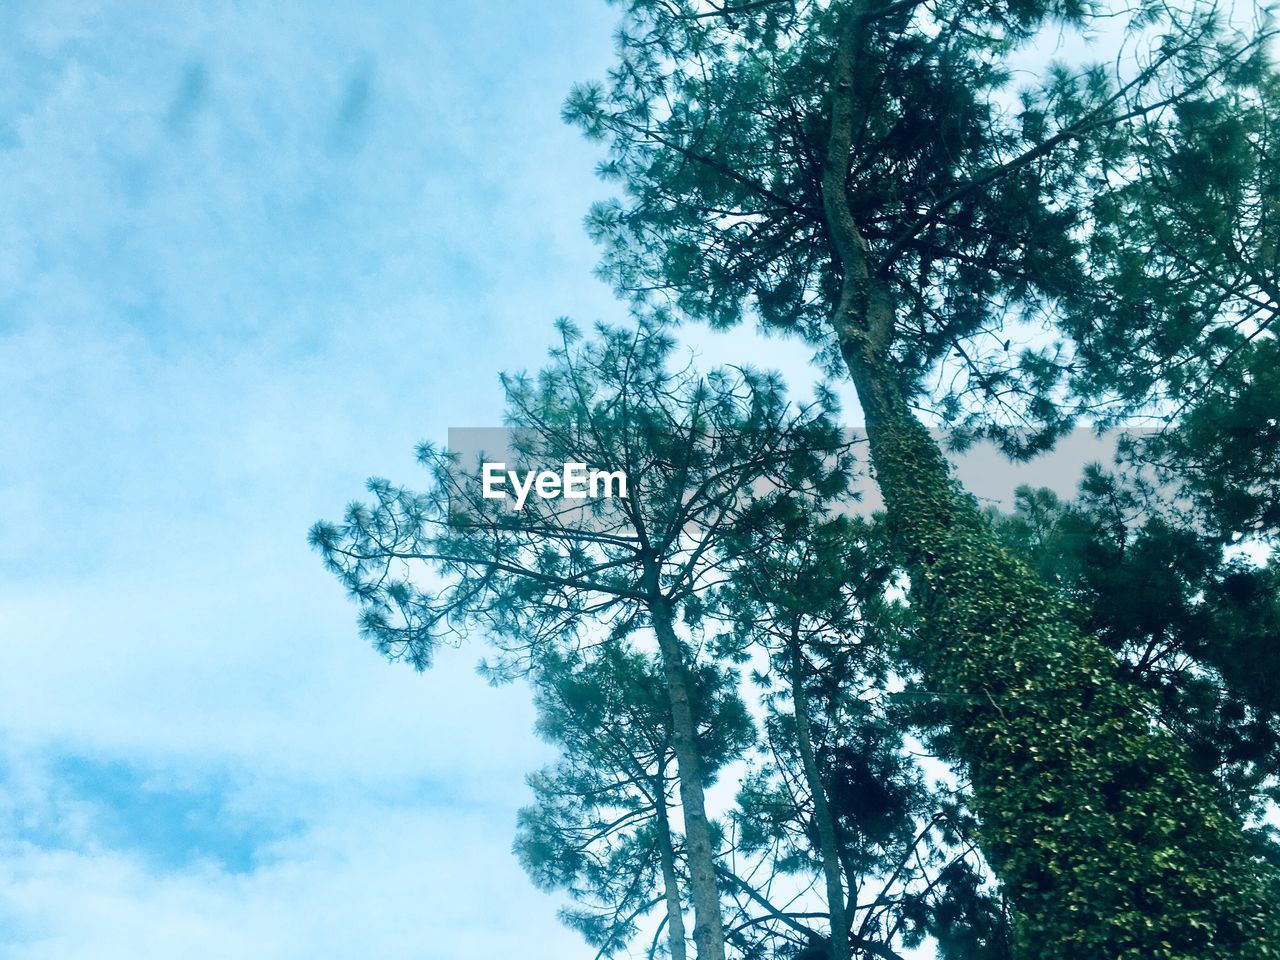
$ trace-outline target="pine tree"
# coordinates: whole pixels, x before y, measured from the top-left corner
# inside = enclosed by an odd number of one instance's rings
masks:
[[[1114,420],[1133,413],[1154,414],[1155,435],[1131,442],[1136,459],[1164,467],[1165,479],[1181,486],[1200,507],[1199,522],[1223,534],[1274,536],[1280,529],[1280,377],[1277,372],[1280,355],[1275,325],[1280,313],[1280,125],[1280,74],[1265,58],[1245,57],[1225,68],[1215,82],[1179,101],[1174,109],[1147,116],[1133,131],[1131,160],[1124,183],[1097,205],[1086,266],[1095,283],[1111,294],[1091,316],[1078,316],[1069,331],[1077,345],[1074,388]]]
[[[1273,562],[1261,567],[1231,552],[1229,540],[1203,530],[1174,503],[1124,475],[1088,469],[1076,500],[1065,502],[1048,490],[1019,489],[1013,514],[993,516],[998,534],[1026,557],[1041,576],[1060,591],[1080,628],[1098,637],[1115,654],[1127,679],[1147,690],[1153,718],[1187,746],[1192,763],[1219,786],[1240,816],[1259,823],[1280,793],[1280,671],[1271,667],[1280,663],[1280,571]],[[1264,855],[1280,860],[1280,845],[1264,844]]]
[[[666,912],[655,933],[655,942],[664,932],[672,960],[686,960],[686,942],[680,843],[672,823],[675,760],[671,715],[661,670],[644,654],[614,640],[588,657],[544,650],[532,675],[540,736],[562,749],[559,762],[529,777],[536,801],[520,812],[516,851],[527,871],[542,887],[566,889],[578,905],[561,913],[604,957],[625,949],[638,932],[639,921],[661,904]],[[728,673],[706,663],[692,673],[700,758],[707,776],[742,753],[753,739],[753,727]]]
[[[746,370],[721,370],[702,377],[689,369],[671,370],[673,342],[660,328],[603,328],[585,342],[568,323],[550,364],[538,377],[505,377],[508,419],[522,465],[531,469],[577,462],[628,476],[627,495],[566,506],[562,501],[531,499],[520,513],[482,496],[480,478],[448,455],[423,446],[419,457],[430,473],[430,487],[422,494],[372,479],[373,505],[353,504],[341,524],[318,523],[309,539],[363,608],[362,629],[384,653],[426,667],[441,638],[480,628],[498,651],[495,678],[533,670],[546,647],[580,648],[647,629],[663,671],[677,768],[698,960],[724,958],[724,926],[715,866],[715,839],[704,796],[712,780],[699,746],[694,684],[706,589],[744,559],[727,549],[733,529],[758,514],[759,501],[805,489],[836,495],[848,485],[849,447],[833,419],[832,397],[824,395],[808,408],[790,408],[777,379]]]
[[[871,455],[920,629],[910,662],[947,709],[952,742],[971,779],[984,847],[1016,909],[1018,942],[1060,957],[1273,957],[1280,949],[1276,875],[1257,862],[1236,821],[1173,738],[1148,725],[1143,695],[1119,675],[1111,652],[1073,622],[1054,593],[994,535],[981,511],[956,483],[915,409],[930,406],[964,432],[994,436],[1015,454],[1041,450],[1071,424],[1071,399],[1118,388],[1115,371],[1085,363],[1101,353],[1089,330],[1125,337],[1106,304],[1133,302],[1118,263],[1139,262],[1151,252],[1142,232],[1118,230],[1116,182],[1140,165],[1143,125],[1257,66],[1263,41],[1225,33],[1212,11],[1183,14],[1158,6],[1134,10],[1134,39],[1147,53],[1114,73],[1101,66],[1049,67],[1037,85],[1013,91],[1009,64],[1049,26],[1111,23],[1109,13],[1078,3],[755,2],[706,6],[677,0],[631,0],[609,85],[585,85],[570,95],[565,115],[611,147],[602,172],[623,184],[628,200],[597,206],[589,222],[605,250],[604,271],[641,311],[729,326],[748,317],[804,336],[854,383],[865,418]],[[1011,352],[1013,340],[1045,324],[1064,340]]]
[[[901,647],[911,628],[910,610],[889,599],[896,570],[881,527],[832,512],[830,503],[791,497],[771,504],[768,518],[745,527],[745,541],[738,549],[754,561],[736,569],[729,585],[718,597],[717,611],[733,625],[720,644],[728,657],[768,663],[753,673],[764,703],[764,746],[740,794],[736,814],[738,851],[771,860],[764,876],[819,874],[824,890],[828,929],[807,933],[814,958],[897,957],[896,945],[916,946],[932,936],[942,960],[1002,960],[1009,956],[1007,916],[975,849],[973,820],[963,791],[929,785],[907,742],[919,713],[895,691]]]

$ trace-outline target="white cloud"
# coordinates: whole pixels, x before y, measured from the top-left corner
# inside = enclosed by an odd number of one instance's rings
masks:
[[[0,575],[0,862],[0,952],[12,957],[567,957],[586,949],[555,923],[554,904],[525,881],[509,850],[525,773],[545,760],[522,688],[489,689],[471,670],[479,650],[444,651],[425,677],[385,663],[356,636],[354,610],[304,542],[312,521],[337,515],[370,473],[416,482],[412,445],[459,424],[499,419],[498,369],[539,363],[555,315],[612,310],[579,221],[589,201],[603,192],[589,177],[595,152],[557,120],[570,81],[601,73],[610,58],[610,10],[595,0],[549,8],[532,21],[517,0],[470,4],[307,8],[56,2],[0,9],[2,90],[0,94],[0,402]],[[73,790],[58,765],[71,759],[140,771],[166,789],[212,792],[232,822],[262,825],[254,869],[236,872],[214,860],[163,864],[110,826],[127,803],[90,779]]]
[[[441,807],[404,808],[372,805],[336,812],[271,850],[273,860],[248,874],[230,874],[207,862],[159,874],[128,853],[70,851],[20,847],[0,856],[0,896],[9,906],[6,956],[19,960],[73,960],[179,956],[193,960],[292,960],[362,960],[369,957],[525,957],[535,960],[556,960],[582,952],[581,944],[554,923],[554,900],[532,891],[507,852],[509,842],[493,830],[490,810],[478,815]]]

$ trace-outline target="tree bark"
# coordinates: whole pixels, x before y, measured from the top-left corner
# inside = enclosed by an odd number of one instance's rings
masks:
[[[659,837],[660,863],[663,880],[668,924],[668,938],[672,960],[686,960],[686,935],[683,917],[683,908],[678,877],[675,865],[675,858],[663,780],[659,778],[655,785],[655,810]]]
[[[793,636],[789,642],[790,676],[798,745],[806,779],[814,805],[814,815],[830,916],[832,960],[851,960],[848,916],[846,910],[844,886],[842,882],[839,851],[834,820],[817,764],[810,732],[810,714],[807,694],[803,684],[803,655],[799,639]]]
[[[1015,930],[1022,947],[1063,960],[1112,957],[1240,960],[1273,956],[1280,933],[1275,881],[1253,858],[1239,827],[1207,784],[1193,774],[1180,746],[1149,727],[1139,695],[1118,678],[1114,661],[1098,641],[1072,626],[1049,588],[994,538],[972,498],[956,484],[936,441],[911,410],[891,358],[895,317],[893,296],[852,216],[847,189],[852,130],[867,91],[860,89],[860,52],[866,43],[863,2],[850,3],[832,74],[830,134],[821,178],[828,232],[842,272],[840,298],[830,322],[865,414],[871,458],[901,559],[910,577],[910,599],[920,626],[908,658],[946,709],[955,747],[969,774],[984,852],[997,870],[1019,915]]]
[[[695,920],[693,934],[698,960],[725,960],[725,945],[720,896],[715,874],[714,852],[709,821],[705,809],[705,782],[690,694],[691,682],[689,670],[682,648],[673,626],[673,613],[669,600],[658,595],[651,604],[652,621],[661,656],[672,715],[673,746],[677,761],[689,875],[689,885]]]

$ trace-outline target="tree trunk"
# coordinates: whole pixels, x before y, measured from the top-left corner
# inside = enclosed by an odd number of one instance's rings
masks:
[[[664,782],[660,777],[655,784],[655,809],[659,838],[660,860],[668,922],[668,936],[672,960],[686,960],[686,936],[683,917],[683,909],[667,807]]]
[[[842,270],[841,295],[831,323],[865,414],[871,458],[900,557],[910,577],[910,599],[919,624],[917,641],[906,654],[946,709],[956,751],[969,773],[984,852],[997,870],[1018,913],[1016,932],[1023,948],[1062,960],[1105,957],[1195,960],[1274,957],[1280,939],[1275,880],[1257,864],[1237,824],[1208,785],[1192,773],[1181,747],[1149,726],[1140,696],[1118,678],[1114,661],[1098,641],[1073,627],[1050,590],[994,538],[973,500],[955,482],[937,443],[911,410],[890,357],[896,315],[891,289],[872,264],[870,251],[854,220],[846,192],[852,129],[861,103],[859,51],[865,41],[862,3],[852,3],[833,69],[830,136],[822,175],[827,227]]]
[[[705,809],[705,783],[690,696],[690,675],[681,646],[673,626],[673,612],[667,599],[659,596],[651,605],[653,625],[660,651],[672,714],[673,747],[677,760],[692,904],[695,920],[693,934],[698,960],[725,960],[725,947],[722,913],[716,877],[710,826]]]
[[[814,816],[830,914],[832,960],[850,960],[851,952],[844,888],[841,876],[839,851],[834,820],[817,764],[810,733],[810,717],[808,697],[803,685],[803,656],[799,639],[793,635],[789,643],[791,685],[798,744],[807,784],[814,802]]]

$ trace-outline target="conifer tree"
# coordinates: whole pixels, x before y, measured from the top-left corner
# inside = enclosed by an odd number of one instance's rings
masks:
[[[790,498],[770,505],[768,517],[745,527],[745,542],[738,548],[754,561],[735,570],[729,586],[717,596],[717,611],[733,624],[720,646],[733,659],[765,657],[769,668],[753,672],[765,710],[762,748],[741,792],[735,814],[737,851],[769,858],[772,874],[820,874],[828,920],[825,931],[810,931],[807,958],[896,957],[899,946],[916,946],[931,936],[942,960],[994,960],[1009,957],[1007,914],[983,872],[963,791],[930,786],[906,741],[919,712],[893,691],[903,639],[911,629],[910,611],[888,598],[895,569],[881,526],[834,513],[811,501]]]
[[[1280,949],[1280,911],[1275,874],[1257,861],[1237,822],[1173,737],[1147,723],[1145,700],[1118,672],[1111,652],[1073,622],[1054,593],[995,535],[974,502],[957,485],[917,410],[930,407],[965,433],[995,436],[1012,453],[1035,453],[1071,424],[1072,400],[1115,388],[1089,330],[1124,337],[1109,303],[1133,302],[1123,283],[1151,249],[1142,231],[1126,231],[1115,183],[1140,166],[1143,125],[1262,68],[1263,39],[1230,35],[1212,10],[1142,5],[1131,11],[1136,54],[1115,70],[1088,64],[1046,67],[1039,82],[1014,90],[1011,63],[1049,29],[1114,25],[1114,12],[1075,2],[903,2],[787,0],[734,3],[630,0],[608,85],[586,84],[570,95],[565,116],[611,147],[602,172],[623,185],[627,200],[597,206],[589,221],[605,252],[603,270],[640,310],[727,326],[749,319],[804,336],[853,382],[865,417],[871,455],[919,628],[910,663],[946,708],[951,742],[969,774],[985,850],[1016,909],[1018,943],[1060,958],[1233,958],[1274,956]],[[1045,327],[1058,339],[1049,344],[1012,345]],[[1204,287],[1188,283],[1173,306],[1196,299]]]
[[[1258,823],[1280,795],[1280,672],[1270,667],[1280,661],[1280,571],[1273,560],[1261,566],[1231,552],[1229,541],[1198,526],[1193,516],[1134,480],[1093,467],[1087,470],[1076,500],[1064,501],[1048,490],[1019,489],[1013,514],[993,514],[997,533],[1030,561],[1042,578],[1060,591],[1080,628],[1098,637],[1116,656],[1126,677],[1147,690],[1153,718],[1186,745],[1193,765],[1212,778],[1241,816]],[[1263,844],[1264,855],[1280,859],[1280,845]]]
[[[735,580],[723,599],[726,612],[734,618],[737,651],[762,646],[789,697],[793,713],[789,722],[775,712],[772,725],[792,732],[786,753],[799,757],[800,778],[812,809],[812,831],[826,892],[831,960],[851,960],[851,922],[847,900],[854,878],[846,877],[837,821],[819,763],[813,739],[815,725],[821,723],[810,704],[811,672],[809,647],[864,641],[860,634],[861,600],[876,604],[884,583],[865,584],[856,597],[849,585],[854,566],[864,560],[862,545],[845,517],[823,518],[812,504],[789,499],[774,504],[764,523],[749,525],[743,550],[754,562],[737,570]]]
[[[671,960],[686,960],[682,856],[672,816],[676,786],[671,715],[661,671],[646,655],[615,640],[588,657],[544,650],[532,675],[540,736],[562,749],[559,762],[529,777],[536,801],[520,812],[516,851],[526,869],[542,887],[566,889],[578,905],[561,913],[605,957],[625,949],[638,931],[640,920],[661,905],[665,913],[655,932],[655,942],[664,934]],[[704,663],[692,672],[700,757],[707,776],[742,753],[753,738],[752,724],[727,672]]]
[[[616,640],[647,629],[663,672],[672,726],[694,923],[692,933],[699,960],[723,960],[724,928],[715,863],[715,838],[704,796],[713,779],[699,748],[694,687],[706,591],[743,559],[728,549],[731,531],[758,514],[760,501],[805,490],[829,498],[848,486],[849,447],[833,419],[833,398],[823,393],[812,406],[795,410],[787,403],[779,380],[748,370],[719,370],[702,377],[689,369],[671,369],[674,343],[662,330],[644,325],[631,329],[602,327],[585,342],[567,322],[550,365],[536,377],[505,377],[508,417],[521,466],[534,470],[578,462],[628,477],[626,495],[586,502],[531,499],[515,513],[500,500],[483,498],[481,481],[471,467],[427,446],[419,451],[431,485],[421,494],[377,479],[369,482],[373,505],[353,504],[341,524],[318,523],[310,540],[362,607],[362,629],[382,651],[425,668],[441,638],[481,628],[499,653],[493,675],[510,676],[533,669],[547,646],[587,649],[603,634]]]
[[[1248,57],[1217,82],[1178,103],[1175,109],[1146,117],[1133,130],[1133,155],[1123,186],[1108,194],[1090,250],[1089,271],[1110,295],[1092,318],[1078,317],[1070,332],[1077,345],[1075,387],[1114,420],[1133,413],[1144,413],[1155,434],[1130,442],[1135,459],[1164,468],[1164,479],[1180,486],[1199,508],[1198,523],[1220,534],[1273,537],[1280,531],[1280,342],[1276,337],[1280,303],[1280,73],[1266,60]]]

